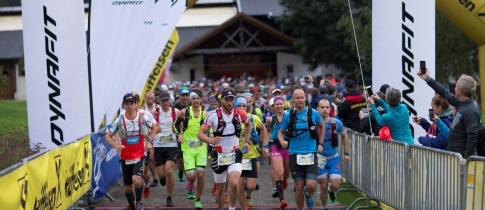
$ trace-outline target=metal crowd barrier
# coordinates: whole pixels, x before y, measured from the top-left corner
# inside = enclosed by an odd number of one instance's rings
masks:
[[[366,162],[365,160],[367,155],[365,146],[367,141],[367,136],[363,134],[352,132],[351,134],[349,131],[349,140],[351,157],[349,162],[341,162],[341,171],[345,176],[346,180],[350,183],[356,188],[361,191],[364,189],[363,186],[365,182],[364,178],[361,172],[365,169],[363,166]],[[340,144],[340,156],[343,156],[343,144]]]
[[[406,187],[408,187],[406,194],[406,209],[463,209],[460,205],[464,197],[462,190],[463,185],[462,176],[464,161],[460,154],[431,148],[422,146],[413,145],[409,147],[409,169],[405,175],[407,176],[406,183]]]
[[[485,167],[484,169],[485,163],[485,157],[470,156],[466,161],[465,174],[463,181],[464,183],[464,192],[466,199],[462,199],[466,201],[462,209],[485,209]]]
[[[409,209],[413,210],[430,209],[480,209],[485,210],[485,157],[473,156],[464,161],[460,154],[416,145],[409,145],[393,141],[385,141],[349,130],[348,133],[350,142],[351,158],[349,162],[341,162],[342,174],[350,184],[365,194],[365,198],[357,199],[349,208],[353,207],[361,199],[376,200],[378,206],[381,202],[397,209]]]
[[[408,168],[408,158],[406,153],[407,149],[407,145],[402,143],[391,141],[383,141],[376,138],[369,138],[367,154],[369,161],[367,165],[369,180],[366,184],[365,190],[368,195],[392,206],[402,209],[405,207],[405,191],[406,183],[405,178],[406,168]]]

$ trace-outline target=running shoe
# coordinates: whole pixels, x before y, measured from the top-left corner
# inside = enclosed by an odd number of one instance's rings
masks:
[[[335,192],[331,191],[328,192],[329,198],[333,204],[336,200],[336,196]]]
[[[157,181],[159,180],[154,179],[156,180],[152,180],[154,181],[150,184],[150,187],[157,187],[159,182]]]
[[[279,196],[279,194],[276,188],[274,188],[273,191],[272,197],[274,198],[278,198]]]
[[[286,201],[285,200],[281,200],[280,203],[280,209],[285,209],[288,205]]]
[[[188,199],[190,200],[194,200],[195,198],[195,196],[193,192],[191,191],[189,191],[188,194]]]
[[[142,202],[140,201],[139,200],[136,204],[136,210],[144,210],[144,206]]]
[[[225,192],[224,202],[227,203],[229,202],[228,198],[228,194],[226,193]]]
[[[173,207],[173,205],[174,207],[173,202],[171,197],[167,197],[166,206],[169,207]]]
[[[306,204],[309,209],[313,209],[314,203],[313,196],[309,195],[307,195],[306,186],[305,187],[303,193],[304,193],[305,199]]]
[[[198,209],[202,209],[203,207],[202,203],[200,202],[202,201],[195,201],[194,204],[195,208]]]
[[[161,186],[165,186],[166,184],[166,178],[162,178],[161,180],[160,178],[160,182]]]
[[[143,193],[143,197],[146,199],[149,199],[151,194],[151,191],[149,186],[145,186]]]
[[[246,206],[249,207],[254,207],[254,205],[251,199],[246,199]]]

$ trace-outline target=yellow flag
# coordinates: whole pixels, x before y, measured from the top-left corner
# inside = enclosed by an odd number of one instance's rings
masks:
[[[177,30],[175,29],[172,33],[161,54],[146,81],[143,91],[140,96],[141,104],[140,102],[141,105],[145,104],[145,98],[144,98],[147,92],[152,91],[154,90],[159,80],[162,75],[165,68],[170,59],[173,55],[176,47],[179,41],[179,36]]]

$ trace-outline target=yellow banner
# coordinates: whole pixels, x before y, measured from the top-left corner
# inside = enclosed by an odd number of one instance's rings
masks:
[[[2,190],[0,192],[0,203],[1,209],[37,209],[41,210],[60,209],[66,209],[76,202],[82,195],[90,189],[91,176],[92,170],[92,153],[90,136],[88,135],[76,142],[50,150],[50,151],[28,162],[24,165],[5,175],[0,178],[0,185]]]
[[[144,105],[145,103],[145,98],[144,98],[147,92],[152,91],[153,91],[163,73],[164,70],[169,60],[172,56],[179,41],[179,36],[177,30],[175,29],[172,33],[169,40],[168,41],[165,46],[165,47],[150,74],[145,84],[143,91],[140,96],[141,101],[140,105]]]
[[[467,36],[472,40],[479,45],[485,44],[485,0],[479,0],[469,1],[461,0],[457,1],[441,0],[436,0],[436,6],[439,12],[445,16],[458,28]]]

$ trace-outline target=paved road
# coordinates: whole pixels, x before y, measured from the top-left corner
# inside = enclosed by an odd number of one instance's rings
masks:
[[[266,164],[262,165],[261,169],[260,177],[258,181],[260,189],[252,193],[252,200],[255,206],[253,209],[277,209],[279,206],[279,199],[275,198],[272,198],[272,189],[271,179],[269,175],[270,166],[266,160]],[[115,200],[114,202],[110,201],[106,196],[94,202],[87,208],[99,210],[118,209],[123,209],[128,205],[123,191],[123,187],[117,184],[115,184],[110,188],[109,193]],[[173,200],[175,207],[166,209],[194,209],[194,201],[187,198],[186,182],[182,182],[176,181],[174,192]],[[151,197],[148,199],[143,199],[146,209],[161,209],[166,207],[166,188],[159,186],[151,189]],[[215,198],[211,193],[211,188],[213,184],[213,177],[211,169],[207,167],[205,175],[205,185],[203,194],[201,199],[204,209],[214,209],[216,206]],[[293,185],[293,181],[290,177],[289,182],[289,186],[285,193],[285,197],[289,205],[288,209],[293,209],[296,205],[294,201]],[[337,206],[333,209],[343,208]]]

